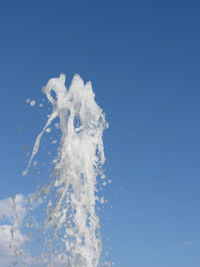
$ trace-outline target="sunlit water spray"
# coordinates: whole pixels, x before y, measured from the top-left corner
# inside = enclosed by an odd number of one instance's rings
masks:
[[[54,237],[60,239],[64,245],[64,249],[62,252],[62,259],[66,266],[81,267],[93,267],[98,266],[100,255],[102,250],[99,218],[96,212],[96,204],[99,200],[97,196],[98,186],[97,177],[104,179],[102,172],[102,166],[105,160],[102,138],[104,129],[108,127],[105,119],[105,115],[102,110],[95,101],[91,83],[84,84],[80,76],[75,75],[68,91],[65,85],[65,75],[61,74],[59,78],[51,78],[43,90],[52,106],[52,111],[43,129],[37,138],[28,164],[28,168],[22,173],[26,175],[39,148],[41,139],[44,132],[48,130],[52,122],[59,117],[59,127],[61,131],[61,136],[60,145],[57,157],[54,161],[55,165],[51,177],[50,183],[42,190],[48,196],[55,193],[53,200],[49,197],[46,213],[45,228],[47,232],[49,228],[54,228]],[[54,266],[53,260],[49,262],[49,266]]]

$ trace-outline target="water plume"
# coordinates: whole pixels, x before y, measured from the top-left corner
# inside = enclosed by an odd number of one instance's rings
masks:
[[[103,180],[102,167],[105,160],[102,137],[104,129],[108,127],[105,119],[105,115],[102,110],[95,101],[95,95],[92,89],[91,81],[85,84],[79,75],[75,75],[68,90],[65,85],[65,75],[61,74],[59,78],[50,79],[43,91],[52,106],[52,111],[41,133],[37,136],[33,150],[27,168],[22,174],[26,175],[32,163],[33,159],[38,152],[41,138],[45,131],[50,131],[50,126],[55,119],[59,119],[58,126],[61,132],[61,139],[57,157],[54,161],[55,165],[51,176],[51,180],[47,186],[42,189],[49,198],[46,212],[45,227],[46,231],[51,228],[54,228],[54,238],[59,238],[65,246],[62,252],[62,258],[66,266],[70,266],[93,267],[98,266],[102,247],[101,242],[99,218],[96,212],[96,202],[99,200],[97,196],[98,186],[97,178],[102,175]],[[49,266],[54,266],[55,257],[49,262]],[[61,257],[61,253],[57,256]],[[51,194],[54,194],[53,199]]]

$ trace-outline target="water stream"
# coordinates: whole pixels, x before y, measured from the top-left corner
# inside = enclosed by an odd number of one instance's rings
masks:
[[[52,110],[42,131],[37,136],[27,168],[22,174],[26,175],[40,147],[40,142],[44,132],[49,130],[54,119],[59,119],[58,127],[61,133],[61,138],[57,156],[54,161],[55,164],[48,183],[45,187],[41,189],[48,199],[48,204],[46,209],[45,228],[45,232],[52,231],[51,237],[52,241],[57,240],[63,244],[63,249],[51,255],[51,260],[50,258],[46,266],[56,266],[55,261],[59,256],[65,265],[61,266],[84,267],[94,267],[98,266],[102,247],[99,216],[97,214],[97,203],[104,201],[98,197],[98,179],[105,180],[102,170],[102,166],[105,160],[102,137],[104,129],[108,127],[105,119],[105,115],[102,110],[95,101],[95,96],[90,82],[85,84],[79,75],[75,75],[68,90],[65,85],[65,75],[61,74],[59,78],[50,79],[43,91],[52,106]]]

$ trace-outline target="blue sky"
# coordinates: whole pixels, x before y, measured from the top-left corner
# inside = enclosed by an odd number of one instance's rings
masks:
[[[114,182],[105,189],[105,195],[109,202],[106,214],[102,214],[102,237],[110,239],[111,254],[117,267],[200,267],[200,214],[199,210],[200,196],[200,126],[199,122],[200,108],[200,34],[199,1],[103,1],[8,1],[0,1],[0,37],[1,103],[0,107],[1,125],[1,137],[0,142],[1,152],[0,199],[5,199],[17,193],[24,195],[31,192],[38,182],[33,177],[22,177],[21,172],[26,166],[27,159],[23,147],[28,146],[31,150],[36,136],[43,126],[47,112],[36,107],[29,107],[25,102],[28,97],[39,103],[43,97],[41,89],[51,77],[56,77],[61,73],[66,73],[68,85],[76,72],[86,81],[92,81],[97,103],[104,109],[110,126],[104,136],[106,158],[105,173]],[[23,132],[19,131],[19,126],[23,126]]]

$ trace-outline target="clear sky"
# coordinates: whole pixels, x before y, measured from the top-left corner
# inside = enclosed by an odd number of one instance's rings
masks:
[[[56,77],[61,73],[66,73],[68,85],[75,73],[80,74],[85,81],[91,80],[98,104],[104,109],[110,126],[104,136],[106,158],[105,173],[112,182],[105,190],[105,198],[109,200],[105,214],[102,214],[102,238],[110,238],[111,254],[116,267],[200,267],[200,259],[200,126],[200,2],[191,0],[147,1],[108,0],[94,1],[69,1],[65,0],[21,1],[0,0],[0,97],[1,135],[0,142],[1,152],[0,199],[2,200],[17,194],[25,195],[33,191],[35,184],[34,177],[22,177],[21,174],[27,163],[24,147],[32,148],[35,138],[43,126],[47,112],[39,108],[37,104],[42,98],[41,88],[52,77]],[[36,104],[33,108],[25,103],[27,98],[35,99]]]

